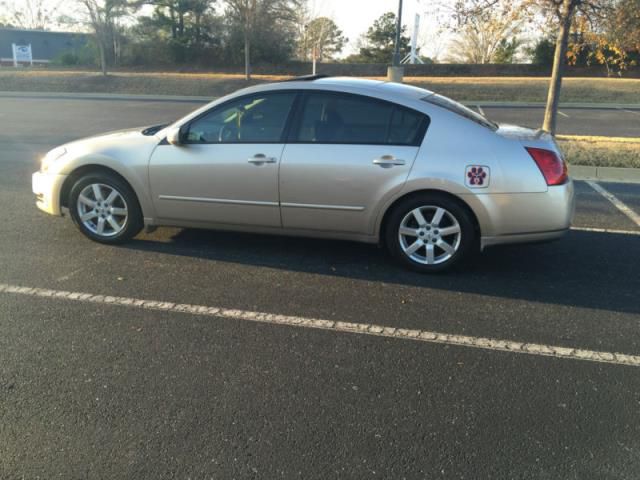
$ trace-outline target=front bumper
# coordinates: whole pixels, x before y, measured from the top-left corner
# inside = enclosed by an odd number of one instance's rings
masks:
[[[32,190],[36,197],[36,205],[41,210],[52,215],[61,216],[60,194],[67,175],[50,174],[42,172],[35,172],[32,176]]]

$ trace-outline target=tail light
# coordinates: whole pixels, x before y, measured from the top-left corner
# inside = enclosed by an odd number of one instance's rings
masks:
[[[564,184],[568,179],[567,165],[555,152],[544,149],[529,147],[525,147],[528,152],[534,160],[545,178],[547,185],[551,186]]]

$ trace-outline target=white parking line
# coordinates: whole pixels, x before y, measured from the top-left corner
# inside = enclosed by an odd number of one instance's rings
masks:
[[[614,206],[632,220],[636,225],[640,226],[640,216],[625,204],[612,194],[605,189],[600,185],[595,182],[591,181],[586,181],[595,191],[599,193],[612,203]]]
[[[484,116],[485,116],[485,112],[484,111],[480,105],[477,105],[477,108],[480,114]]]
[[[571,117],[567,114],[559,110],[558,109],[558,114],[566,118],[570,118]]]
[[[640,356],[609,352],[587,350],[583,349],[471,336],[442,333],[416,329],[405,329],[372,324],[346,322],[223,308],[121,297],[27,287],[5,284],[0,284],[0,293],[22,295],[135,308],[233,319],[237,320],[352,333],[363,335],[376,336],[490,350],[533,355],[640,367]]]
[[[632,231],[626,230],[612,229],[589,227],[571,227],[571,230],[580,231],[600,233],[631,235],[640,236],[640,231]]]
[[[640,111],[635,111],[627,109],[622,108],[621,110],[628,113],[636,115],[640,115]]]

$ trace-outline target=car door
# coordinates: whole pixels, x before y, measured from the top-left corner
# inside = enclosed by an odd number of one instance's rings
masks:
[[[234,225],[281,227],[278,192],[278,168],[284,145],[285,128],[296,96],[295,92],[266,92],[234,99],[216,107],[191,121],[181,129],[181,145],[160,144],[151,156],[149,167],[150,185],[158,218],[167,221],[175,220]]]
[[[320,91],[312,91],[305,93],[282,157],[280,172],[280,194],[282,221],[285,228],[313,230],[326,230],[367,235],[373,233],[375,208],[385,196],[399,190],[406,179],[424,136],[429,120],[426,115],[399,105],[366,96]]]

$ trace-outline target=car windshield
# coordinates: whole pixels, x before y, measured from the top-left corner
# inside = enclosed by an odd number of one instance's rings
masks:
[[[429,104],[430,103],[448,110],[494,131],[498,129],[498,125],[485,117],[460,103],[438,94],[432,94],[421,99]]]

